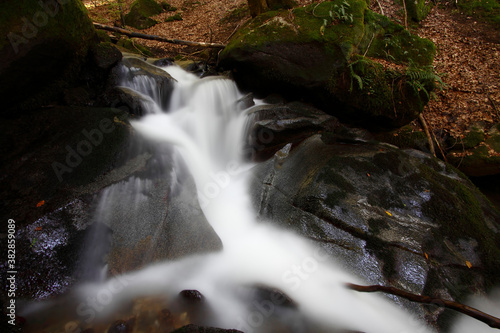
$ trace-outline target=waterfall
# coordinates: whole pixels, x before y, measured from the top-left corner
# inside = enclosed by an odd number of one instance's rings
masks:
[[[278,306],[264,299],[259,303],[242,294],[243,289],[261,285],[281,290],[297,303],[301,316],[315,323],[327,333],[346,330],[378,333],[429,332],[426,326],[381,296],[360,293],[346,289],[343,284],[347,282],[360,283],[357,278],[347,273],[325,253],[293,233],[258,222],[250,200],[248,180],[253,165],[242,158],[245,136],[250,119],[247,110],[240,109],[238,101],[242,96],[233,82],[225,77],[210,77],[201,79],[175,66],[162,68],[177,80],[168,109],[162,111],[158,105],[147,104],[153,109],[141,119],[133,122],[134,129],[148,140],[174,148],[162,160],[181,158],[183,163],[171,163],[173,169],[163,172],[164,177],[175,177],[183,171],[175,169],[184,164],[194,179],[199,203],[207,219],[223,243],[223,250],[216,253],[191,256],[180,260],[157,263],[144,269],[102,282],[83,285],[78,291],[82,298],[97,297],[104,290],[120,289],[95,316],[110,316],[121,303],[136,297],[161,294],[172,298],[184,289],[197,289],[205,296],[213,310],[210,321],[214,326],[239,329],[245,332],[272,332],[264,320],[278,312]],[[134,178],[110,187],[103,192],[97,211],[103,219],[114,197],[128,195],[130,203],[125,204],[133,209],[133,202],[139,200],[152,188],[148,181]],[[145,87],[146,80],[126,82],[126,86],[139,92],[156,91],[155,87]],[[305,332],[295,316],[280,312],[294,332]],[[79,314],[83,316],[87,313],[82,308]],[[158,96],[150,96],[155,103]],[[129,226],[136,231],[138,226]]]

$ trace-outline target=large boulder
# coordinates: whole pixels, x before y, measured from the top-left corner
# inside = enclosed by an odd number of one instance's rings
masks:
[[[414,150],[402,150],[390,145],[371,142],[338,142],[333,135],[324,133],[314,135],[297,145],[287,145],[275,154],[273,158],[255,167],[252,192],[256,209],[261,219],[295,231],[315,242],[369,284],[391,285],[414,293],[461,301],[470,293],[482,293],[500,282],[500,214],[464,176],[448,165],[424,153]],[[447,326],[439,308],[425,308],[395,297],[399,304],[414,311],[434,325]]]
[[[31,0],[24,0],[18,1],[10,0],[2,2],[2,9],[0,13],[0,33],[3,37],[0,41],[0,52],[2,61],[0,63],[0,89],[6,98],[3,100],[2,115],[9,113],[13,107],[26,109],[36,107],[50,102],[73,80],[79,75],[81,66],[85,62],[88,51],[96,41],[96,34],[91,21],[83,4],[78,0],[45,0],[41,1]]]
[[[264,95],[273,92],[277,92],[292,100],[304,98],[342,120],[376,129],[388,129],[400,127],[416,118],[428,101],[430,91],[434,86],[434,78],[426,67],[432,63],[436,48],[432,42],[418,37],[386,18],[367,9],[366,2],[361,0],[342,1],[338,0],[298,8],[288,11],[274,11],[265,13],[251,20],[236,33],[221,54],[221,66],[232,70],[235,79],[243,90],[250,90]],[[393,63],[406,64],[399,67]]]
[[[162,13],[163,9],[155,0],[136,0],[132,5],[129,12],[124,17],[126,25],[133,27],[137,29],[146,29],[151,27],[158,23],[158,22],[150,17]]]
[[[16,223],[16,264],[20,267],[31,267],[30,270],[21,270],[16,278],[19,284],[23,286],[16,293],[19,298],[35,299],[48,297],[62,292],[74,282],[73,275],[85,235],[85,230],[92,222],[92,201],[93,195],[121,178],[110,173],[118,164],[123,151],[128,148],[129,127],[126,114],[120,110],[105,108],[63,107],[51,107],[35,110],[29,114],[13,119],[4,119],[0,122],[1,138],[1,153],[5,162],[0,168],[3,175],[0,196],[4,203],[0,211],[0,216],[4,219],[14,219]],[[0,243],[7,242],[6,238],[1,238]]]
[[[42,299],[61,294],[77,282],[99,279],[107,274],[114,274],[136,269],[154,261],[177,258],[195,253],[220,250],[222,246],[220,240],[206,220],[196,199],[194,181],[189,176],[171,172],[176,161],[166,157],[156,147],[131,138],[135,135],[128,121],[127,111],[110,108],[65,107],[59,106],[35,110],[15,119],[3,119],[0,123],[1,141],[0,150],[4,163],[0,167],[2,179],[0,216],[6,221],[12,219],[16,221],[16,267],[31,267],[16,274],[16,282],[24,287],[16,290],[16,297],[32,300]],[[1,237],[0,245],[7,247],[7,237]],[[0,277],[5,280],[7,270],[2,270]],[[105,263],[109,271],[103,270]]]

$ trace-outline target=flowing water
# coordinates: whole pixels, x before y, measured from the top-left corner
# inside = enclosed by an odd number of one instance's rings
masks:
[[[138,271],[103,281],[90,283],[78,288],[75,293],[82,302],[76,311],[88,322],[113,315],[122,304],[138,297],[157,295],[173,298],[182,290],[198,290],[204,295],[211,308],[210,319],[205,322],[214,326],[239,329],[245,332],[274,332],[268,319],[276,316],[286,323],[291,332],[337,332],[352,331],[376,333],[431,332],[426,326],[380,295],[359,293],[345,288],[344,282],[361,283],[357,278],[347,273],[322,250],[296,235],[257,221],[250,199],[248,184],[252,164],[244,160],[244,149],[247,130],[251,119],[248,110],[240,109],[238,101],[242,96],[232,81],[222,77],[212,77],[201,79],[174,66],[163,68],[178,81],[167,109],[162,111],[158,104],[157,96],[151,96],[150,112],[132,124],[136,131],[156,145],[168,146],[162,161],[173,160],[170,166],[162,175],[173,179],[186,172],[178,168],[186,167],[194,179],[199,203],[204,215],[223,243],[223,251],[189,256],[179,260],[157,263]],[[150,181],[133,178],[107,188],[100,197],[97,212],[100,219],[105,221],[107,214],[117,214],[111,204],[114,198],[127,195],[133,201],[125,203],[132,211],[153,186]],[[241,291],[254,286],[263,286],[279,289],[297,304],[297,310],[287,312],[268,300],[256,300]],[[123,84],[139,92],[155,90],[145,86],[147,82],[128,81]],[[81,305],[102,297],[107,290],[105,306],[91,308]],[[144,211],[136,215],[149,216]],[[131,226],[137,232],[141,232],[137,226]],[[314,326],[303,326],[304,321]]]
[[[242,96],[232,81],[221,77],[198,78],[174,66],[164,68],[178,81],[167,111],[158,113],[158,105],[151,108],[151,112],[133,124],[134,129],[153,142],[172,145],[185,163],[195,181],[200,205],[207,219],[223,243],[223,252],[188,257],[178,261],[157,264],[129,275],[127,285],[99,315],[104,316],[125,300],[143,295],[152,295],[160,293],[172,296],[185,289],[197,289],[204,295],[213,309],[212,320],[215,326],[258,332],[268,330],[261,319],[273,315],[276,306],[266,301],[251,310],[247,305],[248,300],[237,291],[244,287],[262,285],[279,289],[295,301],[303,315],[327,330],[342,329],[370,332],[427,332],[426,328],[401,310],[376,295],[361,294],[344,288],[343,282],[358,282],[356,278],[346,273],[328,258],[326,254],[295,235],[257,222],[250,200],[248,185],[248,179],[252,165],[242,159],[248,124],[251,120],[245,111],[238,108],[238,101]],[[97,293],[104,285],[91,285],[82,289],[82,295]],[[144,83],[127,82],[128,87],[145,92]],[[295,331],[302,331],[298,323]],[[112,281],[104,283],[111,286]]]

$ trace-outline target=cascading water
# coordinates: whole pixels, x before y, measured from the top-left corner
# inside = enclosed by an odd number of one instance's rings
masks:
[[[245,161],[243,148],[252,110],[243,110],[238,102],[242,96],[232,81],[222,77],[199,78],[175,66],[162,68],[177,80],[167,111],[161,109],[158,95],[145,98],[143,108],[147,111],[145,116],[132,124],[136,131],[154,144],[155,149],[152,153],[157,161],[156,177],[169,178],[169,182],[159,186],[146,177],[132,177],[109,187],[100,194],[94,220],[106,222],[112,218],[125,224],[132,234],[150,233],[160,242],[158,230],[166,223],[164,203],[140,204],[148,201],[149,193],[184,188],[182,167],[187,167],[195,182],[198,202],[205,216],[223,243],[223,251],[188,256],[175,261],[160,262],[140,270],[104,281],[93,278],[90,282],[76,289],[72,301],[76,305],[65,308],[76,309],[81,321],[85,323],[97,322],[111,318],[126,304],[137,298],[160,295],[166,299],[175,299],[181,290],[198,290],[204,295],[210,308],[210,314],[198,323],[249,332],[275,332],[276,317],[284,324],[289,332],[347,332],[359,331],[373,333],[431,332],[425,325],[381,296],[360,293],[344,288],[345,282],[360,283],[357,278],[349,274],[324,251],[289,231],[281,230],[256,220],[256,213],[252,208],[247,181],[252,171],[252,164]],[[266,299],[258,298],[248,290],[262,287],[278,289],[291,298],[296,305],[291,311]],[[154,82],[135,78],[124,82],[124,86],[142,94],[158,91]],[[99,299],[106,304],[94,304]],[[126,239],[128,235],[124,234],[119,237]]]
[[[174,66],[163,68],[178,81],[172,96],[168,112],[158,112],[159,106],[154,104],[148,115],[133,123],[133,127],[146,138],[160,143],[173,145],[184,161],[195,181],[200,205],[206,217],[222,241],[224,247],[221,252],[187,257],[178,261],[159,263],[121,278],[127,282],[122,289],[97,316],[110,315],[123,302],[140,296],[161,294],[171,298],[184,289],[197,289],[204,295],[213,309],[209,323],[220,327],[241,329],[246,332],[273,331],[262,321],[275,312],[275,305],[266,300],[251,309],[248,305],[249,300],[241,292],[242,288],[262,285],[281,290],[295,301],[301,314],[327,331],[350,330],[370,332],[428,332],[427,328],[400,309],[377,296],[362,294],[345,289],[344,282],[357,282],[356,278],[346,273],[324,253],[292,233],[257,222],[251,205],[247,183],[252,165],[243,161],[242,148],[249,118],[245,112],[237,107],[237,101],[242,97],[232,80],[220,77],[200,79]],[[106,190],[101,199],[101,215],[110,197],[125,189],[140,194],[149,186],[147,182],[135,179]],[[104,283],[87,285],[79,289],[83,298],[98,294],[104,288],[113,288],[116,278]],[[138,83],[128,82],[127,87],[143,92],[156,89],[145,87],[143,81]],[[297,332],[306,331],[292,318],[288,318],[290,329]]]

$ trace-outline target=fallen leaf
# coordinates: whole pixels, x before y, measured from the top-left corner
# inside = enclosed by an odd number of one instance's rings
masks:
[[[425,257],[428,261],[429,259],[429,257],[427,253],[425,251],[424,253]]]
[[[36,226],[35,231],[41,231],[42,229],[42,227],[37,227]]]
[[[472,265],[469,261],[466,261],[466,264],[469,269],[473,266]]]
[[[371,177],[372,176],[368,173],[366,173],[367,177]]]
[[[385,211],[386,214],[390,216],[392,216],[392,215],[389,211]]]
[[[39,202],[38,202],[36,206],[36,207],[40,207],[45,204],[45,201],[43,200]]]

